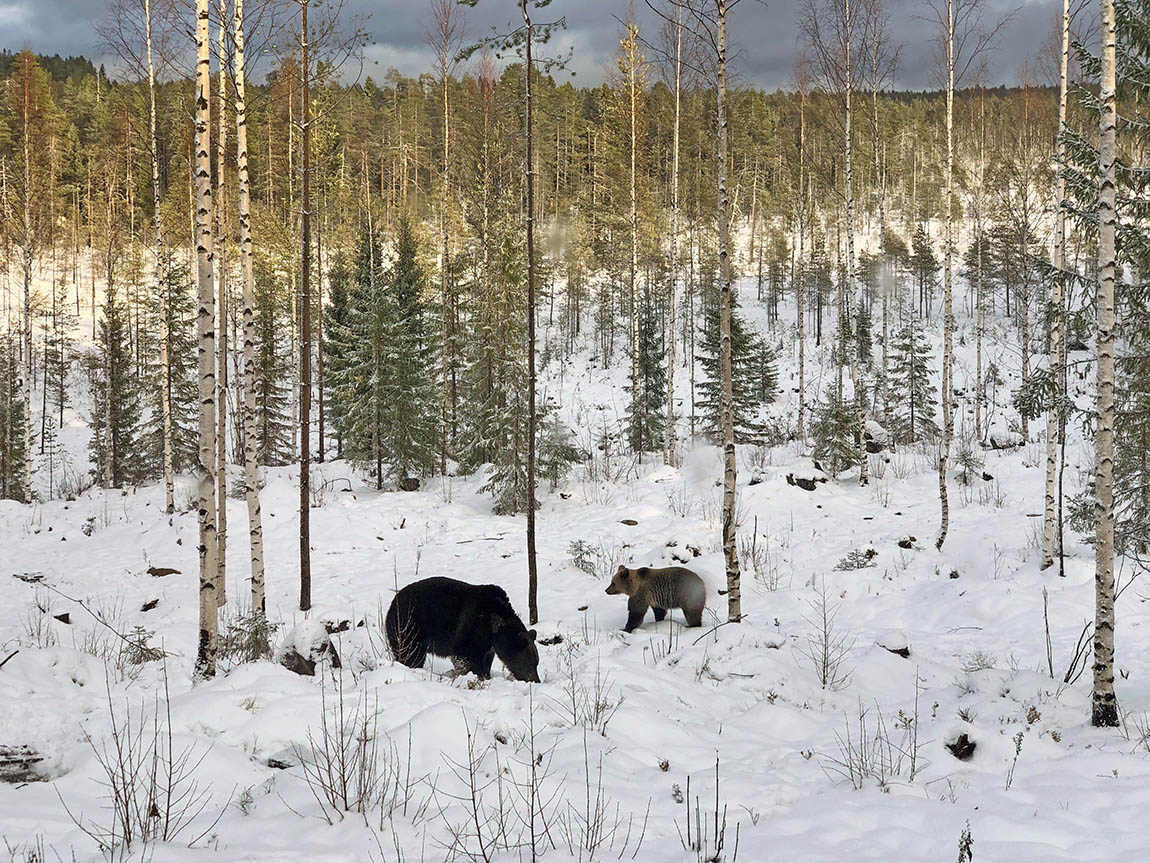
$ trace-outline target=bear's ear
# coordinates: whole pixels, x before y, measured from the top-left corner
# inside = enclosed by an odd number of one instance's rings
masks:
[[[617,569],[616,576],[625,576],[627,573],[627,566],[620,564]]]
[[[536,630],[532,629],[527,632],[528,637],[531,641],[535,641],[537,635]]]
[[[637,574],[641,577],[647,577],[650,573],[650,568],[643,566],[645,567],[641,567],[637,570]]]

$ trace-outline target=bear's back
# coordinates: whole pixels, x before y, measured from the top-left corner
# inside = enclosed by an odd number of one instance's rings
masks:
[[[663,608],[680,607],[702,607],[705,602],[705,584],[696,573],[684,567],[675,566],[662,568],[639,568],[636,572],[644,586],[645,597],[650,605]]]

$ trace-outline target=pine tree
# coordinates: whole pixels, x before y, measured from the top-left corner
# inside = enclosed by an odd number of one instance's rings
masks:
[[[89,449],[96,479],[112,488],[118,488],[138,482],[147,477],[147,462],[141,437],[141,402],[139,386],[132,369],[132,355],[128,332],[127,308],[114,289],[107,292],[98,331],[98,347],[89,364],[93,409],[90,424],[92,432]]]
[[[664,342],[662,326],[648,285],[639,299],[638,320],[638,354],[637,363],[638,399],[631,402],[628,407],[629,440],[632,450],[638,453],[655,451],[662,447],[666,424],[663,414],[666,396],[666,370],[663,364],[664,354]]]
[[[890,386],[892,407],[892,423],[898,441],[909,442],[935,436],[939,432],[935,417],[937,409],[937,396],[931,381],[932,370],[930,366],[931,347],[912,319],[897,335],[893,344]]]

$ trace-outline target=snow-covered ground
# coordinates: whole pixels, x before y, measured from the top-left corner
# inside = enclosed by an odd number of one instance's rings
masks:
[[[1150,860],[1150,832],[1142,820],[1150,803],[1150,642],[1142,584],[1136,581],[1118,600],[1118,690],[1127,725],[1118,732],[1089,726],[1090,671],[1068,686],[1062,680],[1093,603],[1092,550],[1068,535],[1066,577],[1039,571],[1044,446],[1041,421],[1019,450],[985,452],[986,479],[951,480],[951,531],[943,552],[936,551],[937,482],[932,451],[898,448],[863,489],[848,475],[808,492],[786,483],[787,473],[811,468],[801,444],[739,451],[744,623],[727,625],[720,537],[720,452],[704,444],[683,453],[681,468],[600,453],[544,498],[539,516],[541,685],[514,682],[497,662],[491,682],[447,677],[448,661],[413,671],[390,661],[381,622],[396,587],[433,574],[502,585],[525,617],[527,577],[522,518],[495,517],[477,476],[430,481],[420,493],[374,492],[342,462],[316,466],[316,479],[332,481],[312,512],[314,621],[349,621],[333,639],[344,667],[303,678],[269,661],[236,665],[206,684],[190,685],[197,627],[196,522],[188,479],[181,484],[179,515],[164,515],[162,487],[102,493],[30,506],[0,501],[0,661],[19,649],[0,669],[0,746],[30,746],[52,781],[0,786],[0,830],[15,860],[33,860],[38,843],[62,859],[101,860],[96,839],[114,824],[111,791],[99,760],[116,763],[113,722],[122,742],[151,745],[168,688],[173,754],[188,753],[182,772],[188,824],[171,842],[134,846],[132,859],[361,861],[532,860],[565,861],[954,861],[967,824],[975,859],[1018,862]],[[708,608],[703,629],[685,629],[679,612],[624,635],[625,600],[603,593],[616,564],[685,561],[708,582]],[[306,617],[297,610],[298,520],[294,470],[269,470],[263,496],[269,614],[282,641]],[[596,369],[586,353],[544,369],[544,386],[586,443],[625,414],[625,368]],[[372,791],[363,813],[345,813],[315,792],[315,775],[342,717],[348,751],[370,751]],[[239,617],[246,597],[246,509],[229,501],[228,606],[221,628]],[[794,425],[796,361],[782,332],[781,399],[771,413]],[[1019,360],[1000,324],[986,350],[1007,378],[998,402],[1007,403]],[[167,658],[138,665],[119,636],[143,628]],[[1079,490],[1091,456],[1076,434],[1068,451],[1067,493]],[[973,380],[974,344],[968,325],[959,344],[957,386]],[[829,615],[830,686],[822,686],[818,669],[824,603]],[[746,314],[767,328],[747,286]],[[811,347],[811,397],[821,376]],[[81,463],[84,435],[68,443]],[[572,565],[575,542],[588,571]],[[179,570],[158,578],[149,567]]]

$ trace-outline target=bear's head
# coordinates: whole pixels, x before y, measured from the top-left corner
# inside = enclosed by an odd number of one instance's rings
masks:
[[[634,595],[649,570],[645,567],[632,570],[621,564],[604,592],[609,595],[624,594],[630,596]]]
[[[500,660],[517,680],[535,683],[541,682],[538,673],[539,654],[536,644],[536,631],[526,629],[519,620],[497,627],[493,637],[493,647]]]

